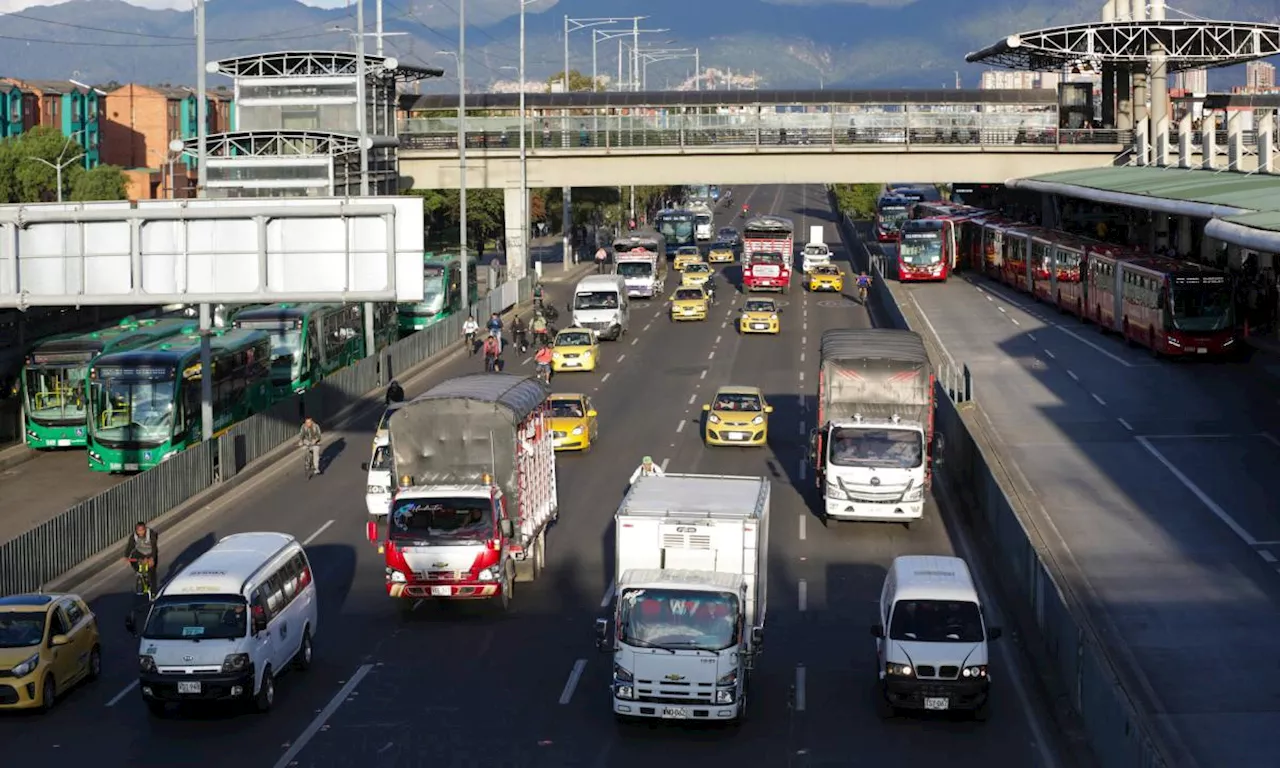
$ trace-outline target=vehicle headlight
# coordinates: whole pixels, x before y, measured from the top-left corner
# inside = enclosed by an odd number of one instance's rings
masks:
[[[593,354],[594,353],[588,350],[581,353],[581,357],[584,359],[590,359],[592,356]]]
[[[762,425],[765,421],[765,417],[763,414],[755,417],[751,422],[751,424],[756,425]]]
[[[399,570],[388,568],[387,571],[388,578],[391,582],[398,583],[403,583],[407,581],[407,577],[406,574]]]
[[[714,704],[725,705],[734,703],[736,689],[731,687],[729,688],[720,688],[715,691],[714,700]]]
[[[908,489],[904,494],[903,501],[906,502],[914,502],[922,500],[924,490],[923,485]]]
[[[481,581],[498,581],[500,577],[500,567],[496,566],[491,566],[480,571],[477,578]]]
[[[245,670],[250,666],[250,655],[242,653],[236,653],[227,655],[222,666],[222,673],[233,673]]]
[[[558,360],[563,358],[561,357],[563,357],[562,353],[558,351],[555,351],[551,354],[553,354],[553,358]]]
[[[632,685],[629,684],[623,685],[614,684],[614,692],[616,697],[622,699],[632,700],[636,699]]]
[[[886,674],[891,677],[903,677],[907,678],[915,676],[915,671],[910,665],[902,664],[888,663],[886,666]]]
[[[390,488],[385,486],[375,485],[369,485],[367,488],[367,494],[374,495],[384,495],[390,493]]]
[[[708,416],[709,423],[718,423],[722,420],[715,414],[711,412]]]
[[[738,671],[735,669],[718,678],[716,685],[719,686],[732,686],[736,685],[738,677]]]
[[[630,683],[634,681],[633,673],[621,666],[615,663],[613,669],[614,683]]]
[[[585,432],[584,427],[579,426],[574,428],[571,432],[572,435],[576,436],[580,436]]]
[[[41,655],[37,652],[11,669],[12,676],[20,678],[25,677],[35,670],[39,663]]]
[[[139,668],[141,673],[155,673],[157,669],[154,658],[152,655],[143,654],[138,656]]]
[[[776,313],[772,314],[771,314],[769,319],[772,321],[776,321],[779,319],[777,314]]]
[[[961,676],[965,678],[985,678],[987,675],[987,665],[978,665],[974,666],[966,667],[962,670]]]

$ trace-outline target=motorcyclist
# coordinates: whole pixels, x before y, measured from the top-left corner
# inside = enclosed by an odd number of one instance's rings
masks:
[[[485,361],[485,372],[497,372],[500,367],[501,346],[498,337],[494,336],[488,336],[485,340],[483,346]]]
[[[512,320],[511,330],[514,341],[522,353],[526,352],[528,348],[527,326],[524,320],[518,315]]]
[[[532,329],[535,345],[545,346],[548,342],[549,331],[547,321],[541,313],[535,313],[532,323]]]
[[[321,467],[320,463],[321,453],[320,447],[323,436],[320,426],[308,415],[304,420],[299,433],[299,443],[307,450],[311,452],[312,467],[317,475],[321,474]]]
[[[386,405],[403,402],[405,395],[404,391],[400,384],[396,380],[392,380],[388,386],[386,394]]]
[[[474,316],[468,316],[464,322],[462,331],[467,344],[469,355],[473,355],[476,350],[476,335],[479,329],[478,324]]]
[[[126,543],[124,558],[135,572],[140,572],[141,563],[145,562],[148,567],[146,573],[141,576],[146,582],[147,590],[154,596],[155,584],[155,573],[158,567],[158,532],[151,529],[142,521],[138,521],[135,526],[135,530]]]
[[[660,465],[655,464],[651,456],[644,456],[640,465],[633,473],[629,483],[634,484],[640,477],[647,476],[655,476],[662,477],[665,473]]]
[[[553,355],[550,345],[544,343],[540,347],[535,355],[535,363],[537,374],[545,380],[549,382],[551,364]]]

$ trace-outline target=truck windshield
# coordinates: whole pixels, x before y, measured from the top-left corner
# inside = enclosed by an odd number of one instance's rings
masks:
[[[370,471],[385,472],[390,470],[392,462],[392,456],[389,445],[379,446],[375,449],[371,460],[369,466]]]
[[[610,310],[618,308],[619,302],[617,293],[609,291],[575,293],[573,308],[579,310],[596,310],[603,309]]]
[[[634,262],[621,262],[616,265],[616,273],[626,278],[646,278],[651,276],[653,271],[653,266],[651,262],[643,261],[638,261]]]
[[[717,651],[737,645],[739,639],[740,615],[738,596],[727,592],[711,592],[677,589],[625,589],[620,597],[619,637],[621,642],[646,647]]]
[[[756,251],[751,253],[750,260],[751,264],[768,264],[779,265],[783,263],[783,257],[780,252],[772,251]]]
[[[487,498],[465,498],[397,499],[393,504],[390,516],[389,536],[391,540],[422,541],[447,544],[461,544],[490,538],[493,530],[492,515],[492,502]]]
[[[854,428],[839,427],[833,430],[830,445],[830,463],[836,466],[852,467],[856,466],[907,469],[920,467],[923,457],[923,440],[920,432],[904,429]]]
[[[236,595],[181,595],[161,597],[154,603],[142,633],[143,639],[164,640],[189,639],[193,640],[232,639],[245,637],[247,633],[247,604],[244,598]]]
[[[984,636],[980,610],[976,603],[964,601],[920,600],[903,600],[894,604],[889,634],[891,640],[911,642],[935,642],[975,643],[983,641]]]

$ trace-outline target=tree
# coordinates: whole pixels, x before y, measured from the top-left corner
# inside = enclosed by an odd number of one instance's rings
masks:
[[[569,91],[589,91],[593,90],[600,91],[604,90],[601,84],[597,82],[593,85],[591,77],[583,74],[576,69],[571,69],[569,72]],[[562,83],[564,79],[564,70],[557,72],[546,80],[549,85]]]
[[[127,185],[123,170],[118,166],[102,165],[88,170],[81,169],[77,166],[78,173],[74,174],[71,185],[70,201],[124,200],[127,196]]]
[[[873,218],[881,186],[877,184],[834,184],[832,188],[840,211],[848,215],[855,220],[865,220]]]
[[[57,181],[58,173],[54,167],[83,154],[83,148],[75,139],[63,136],[58,130],[39,125],[26,133],[0,141],[0,203],[52,202],[58,198]],[[79,162],[65,165],[62,173],[63,197],[75,200],[120,200],[126,197],[126,184],[122,169],[109,166],[86,171]]]

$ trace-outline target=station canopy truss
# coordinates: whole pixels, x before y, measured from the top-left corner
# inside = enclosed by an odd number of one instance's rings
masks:
[[[234,78],[275,78],[354,77],[359,69],[357,53],[349,51],[288,51],[248,55],[216,61],[211,67],[212,72]],[[420,67],[403,64],[394,58],[365,54],[365,68],[369,79],[406,83],[442,77],[444,73],[440,68]]]
[[[207,156],[211,159],[236,159],[270,157],[332,157],[357,152],[360,148],[359,137],[351,134],[301,130],[281,130],[277,131],[247,131],[212,134],[207,137]],[[193,138],[185,141],[185,152],[195,152],[197,140]]]
[[[1280,54],[1280,23],[1193,20],[1189,19],[1098,22],[1042,29],[1013,35],[965,57],[967,62],[1031,71],[1056,71],[1072,66],[1100,68],[1104,64],[1136,66],[1150,61],[1153,46],[1161,45],[1167,57],[1169,71],[1229,66]]]

